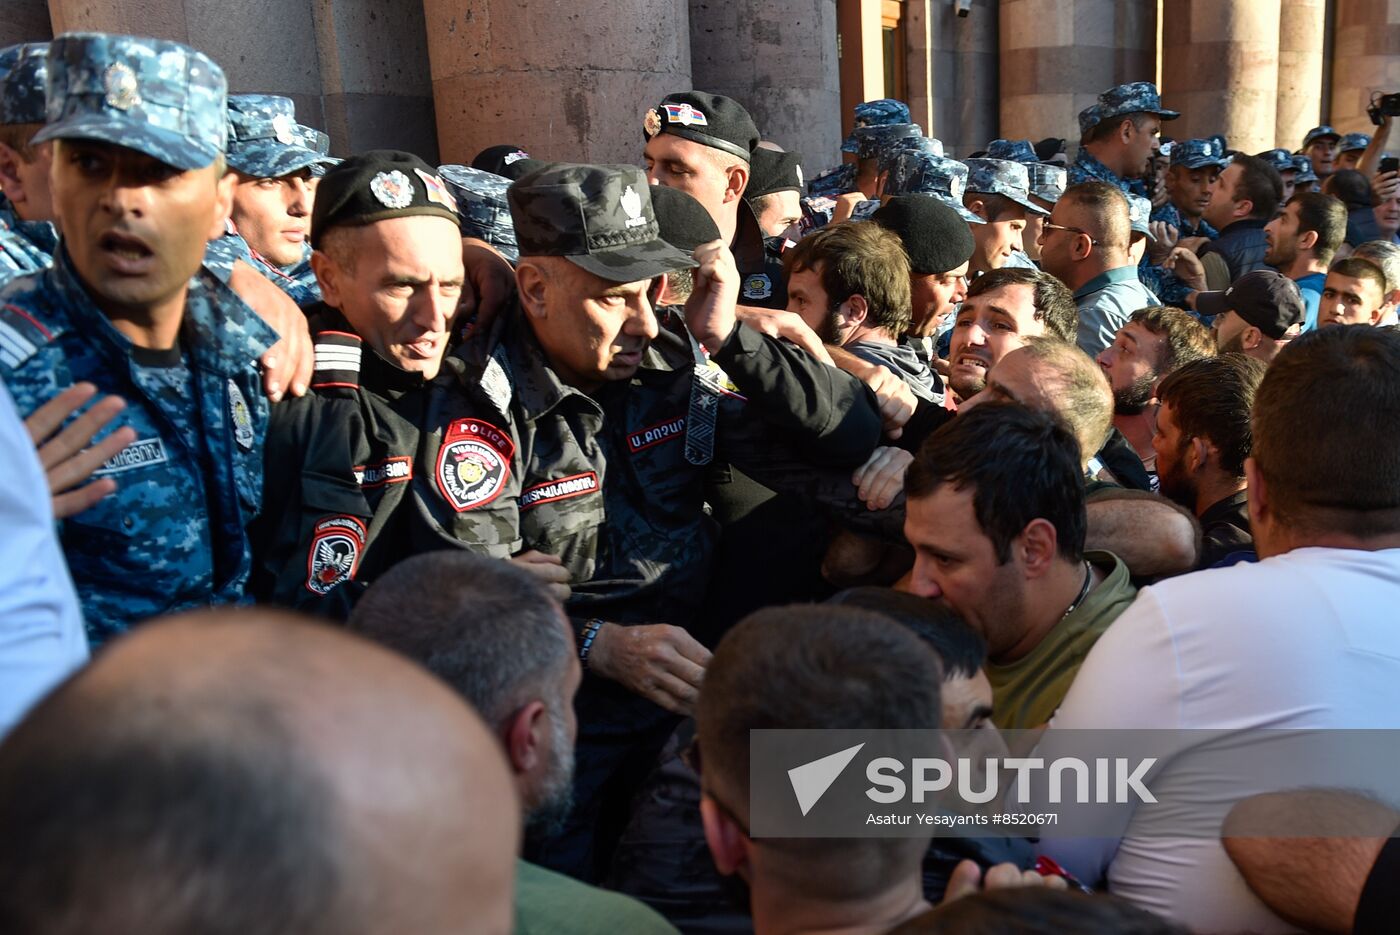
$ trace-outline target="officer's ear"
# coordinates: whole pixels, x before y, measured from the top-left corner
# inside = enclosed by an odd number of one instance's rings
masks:
[[[216,164],[210,170],[223,173],[216,180],[215,216],[206,235],[206,240],[214,240],[224,235],[231,210],[237,177],[232,171],[222,172],[222,164]]]
[[[321,249],[316,249],[312,252],[310,260],[312,269],[322,293],[322,299],[330,308],[341,308],[341,270],[339,265],[330,254]]]
[[[965,202],[965,207],[974,214],[985,221],[990,221],[985,201],[980,198],[974,198],[969,201]]]
[[[541,320],[547,317],[547,294],[550,275],[548,270],[532,259],[521,258],[516,267],[515,274],[519,299],[523,310],[530,316]]]
[[[736,162],[726,170],[727,178],[727,183],[724,195],[724,203],[735,201],[742,197],[750,177],[750,168],[746,163]]]
[[[22,161],[18,152],[7,144],[0,142],[0,187],[12,202],[21,203],[27,198],[21,180],[18,174],[19,167]]]

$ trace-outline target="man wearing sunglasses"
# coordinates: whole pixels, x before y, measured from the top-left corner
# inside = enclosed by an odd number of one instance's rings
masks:
[[[1068,187],[1044,225],[1041,237],[1041,262],[1044,269],[1064,282],[1073,292],[1079,315],[1077,344],[1087,353],[1094,357],[1112,343],[1117,332],[1137,309],[1160,305],[1158,298],[1139,281],[1137,268],[1129,255],[1131,226],[1128,202],[1120,190],[1104,182],[1090,181]]]

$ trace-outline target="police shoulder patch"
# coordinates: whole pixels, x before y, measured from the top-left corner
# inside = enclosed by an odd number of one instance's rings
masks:
[[[522,491],[519,501],[519,508],[523,511],[539,505],[594,493],[600,489],[596,472],[589,471],[533,485]]]
[[[245,452],[252,450],[256,439],[251,412],[244,394],[234,380],[229,379],[227,383],[229,398],[230,415],[235,443]]]
[[[315,525],[308,553],[308,575],[304,586],[314,594],[324,596],[341,584],[354,578],[367,538],[367,529],[362,519],[346,514],[338,514],[323,519]]]
[[[753,299],[763,299],[772,296],[772,285],[770,277],[766,274],[760,273],[746,277],[742,293],[743,297]]]
[[[456,512],[464,512],[491,502],[501,493],[509,476],[515,445],[509,435],[497,427],[479,419],[466,418],[454,420],[449,426],[438,454],[434,480],[440,493]]]

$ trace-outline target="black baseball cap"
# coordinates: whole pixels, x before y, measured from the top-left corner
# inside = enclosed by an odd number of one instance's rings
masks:
[[[1228,311],[1233,311],[1249,324],[1254,326],[1273,340],[1281,340],[1292,326],[1303,321],[1306,313],[1301,292],[1294,281],[1273,270],[1256,270],[1238,277],[1227,290],[1212,292],[1198,292],[1196,299],[1196,308],[1201,314],[1213,316]]]
[[[918,275],[942,274],[961,266],[971,258],[975,245],[968,223],[950,206],[937,197],[925,194],[909,194],[893,197],[872,215],[873,221],[900,237],[909,257],[911,270]]]
[[[688,91],[668,95],[654,108],[646,114],[644,122],[644,137],[649,140],[660,133],[668,133],[721,150],[748,161],[760,140],[759,132],[751,116],[743,106],[731,98],[700,91]]]
[[[390,218],[419,215],[439,216],[460,225],[457,202],[435,167],[411,153],[391,150],[374,150],[347,159],[327,171],[317,190],[311,221],[310,244],[318,249],[326,232],[334,227],[366,225]]]
[[[620,165],[589,165],[554,163],[526,174],[510,186],[507,193],[520,256],[562,256],[593,275],[615,282],[632,282],[654,278],[667,272],[696,265],[690,256],[663,240],[652,204],[652,187],[639,167]]]
[[[750,178],[744,193],[744,198],[751,199],[778,192],[790,190],[801,193],[804,183],[800,162],[801,154],[775,151],[759,147],[752,152]]]
[[[478,169],[514,180],[528,172],[543,165],[543,161],[535,159],[522,147],[511,144],[503,144],[489,147],[478,153],[471,163],[471,168]]]

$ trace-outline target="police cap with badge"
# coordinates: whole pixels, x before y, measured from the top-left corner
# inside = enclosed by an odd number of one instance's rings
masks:
[[[224,152],[227,135],[226,79],[222,70],[209,57],[181,44],[165,40],[100,33],[67,33],[51,41],[47,62],[46,125],[34,137],[35,144],[54,139],[84,139],[131,148],[177,169],[188,171],[208,167]]]
[[[45,87],[47,68],[48,43],[22,43],[0,49],[0,125],[40,124],[45,122]]]
[[[386,219],[411,216],[438,216],[458,225],[459,219],[455,198],[434,168],[418,157],[406,152],[390,150],[374,150],[347,159],[328,171],[320,183],[312,212],[310,242],[313,248],[320,249],[327,232],[333,228],[364,226]]]
[[[1128,203],[1130,227],[1132,233],[1146,236],[1150,240],[1155,242],[1155,237],[1152,233],[1149,226],[1152,204],[1150,200],[1142,196],[1126,191],[1124,195]]]
[[[758,129],[748,111],[736,101],[724,96],[697,91],[668,94],[657,107],[647,112],[644,119],[644,136],[648,141],[660,134],[670,134],[720,150],[747,161],[760,141]]]
[[[1163,107],[1157,87],[1153,82],[1140,81],[1117,85],[1101,93],[1096,103],[1080,113],[1079,118],[1081,136],[1086,136],[1097,126],[1105,120],[1124,117],[1136,113],[1150,113],[1165,121],[1180,118],[1180,113]]]
[[[1364,133],[1355,132],[1343,134],[1337,147],[1339,154],[1354,151],[1363,151],[1368,148],[1372,140],[1371,136]]]
[[[878,159],[885,151],[900,145],[902,141],[923,138],[922,128],[917,124],[905,123],[856,128],[852,135],[857,145],[856,153],[859,160]]]
[[[1292,161],[1292,155],[1287,149],[1275,148],[1258,153],[1256,157],[1268,164],[1279,173],[1297,171]]]
[[[323,154],[306,146],[304,134],[296,121],[293,101],[287,97],[262,94],[231,95],[227,101],[230,131],[226,154],[229,167],[245,175],[256,178],[275,179],[312,167],[325,161]]]
[[[619,165],[587,165],[554,163],[526,174],[510,186],[507,193],[520,256],[561,256],[595,276],[614,282],[632,282],[654,278],[669,271],[696,266],[692,258],[662,239],[652,205],[651,188],[644,173],[636,167]]]
[[[1222,142],[1214,138],[1192,139],[1178,142],[1173,145],[1170,155],[1170,164],[1191,170],[1207,167],[1225,168],[1231,160],[1226,154]]]
[[[985,224],[985,220],[967,209],[963,203],[968,177],[968,166],[954,159],[918,152],[906,152],[901,154],[892,175],[898,179],[899,186],[888,191],[893,196],[915,194],[934,197],[948,205],[966,222],[972,224]]]

